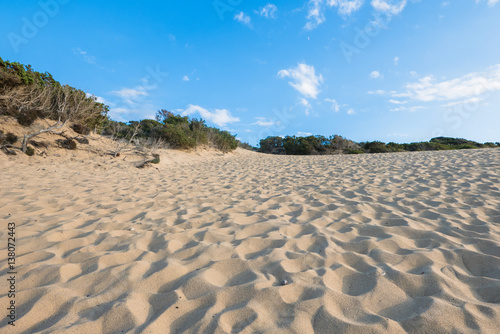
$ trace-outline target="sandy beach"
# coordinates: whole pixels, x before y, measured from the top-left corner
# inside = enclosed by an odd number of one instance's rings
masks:
[[[500,149],[333,156],[271,156],[239,149],[232,153],[161,151],[161,164],[138,170],[128,159],[69,152],[56,157],[0,157],[1,277],[0,304],[3,311],[0,333],[435,333],[496,333],[500,322]],[[8,325],[7,244],[7,223],[16,223],[16,327]]]

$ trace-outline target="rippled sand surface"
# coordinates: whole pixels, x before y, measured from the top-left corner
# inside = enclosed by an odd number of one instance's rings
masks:
[[[19,162],[1,157],[0,217],[4,223],[0,235],[1,278],[6,277],[6,222],[16,222],[18,276],[16,300],[18,318],[14,332],[25,333],[313,333],[496,333],[500,324],[500,149],[386,154],[380,155],[295,157],[266,155],[245,151],[207,158],[172,157],[168,151],[162,154],[162,165],[140,170],[123,162],[112,164],[105,158]],[[0,306],[8,305],[6,282],[0,284]],[[3,319],[0,331],[12,331]]]

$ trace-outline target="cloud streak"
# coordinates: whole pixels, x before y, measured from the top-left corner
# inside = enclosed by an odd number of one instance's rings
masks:
[[[199,114],[202,118],[207,120],[221,127],[225,126],[229,124],[235,123],[240,121],[240,119],[232,116],[228,109],[216,109],[210,112],[209,110],[197,105],[188,105],[186,110],[182,111],[181,116],[190,116],[194,114]]]
[[[444,81],[439,81],[433,76],[427,76],[416,82],[406,84],[406,91],[402,93],[394,93],[393,97],[407,98],[411,100],[426,102],[443,101],[451,101],[478,97],[486,93],[496,91],[500,91],[500,64],[488,68],[488,69],[482,72],[474,72],[455,79]]]

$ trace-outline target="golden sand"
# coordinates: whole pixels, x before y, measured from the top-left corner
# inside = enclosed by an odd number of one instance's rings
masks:
[[[7,316],[7,222],[16,222],[17,282],[15,328],[10,328],[5,317],[0,324],[0,332],[33,333],[367,333],[496,333],[500,324],[500,149],[341,156],[270,156],[238,149],[234,154],[161,152],[161,165],[139,170],[126,159],[84,155],[74,151],[59,157],[0,157],[1,276],[0,305]]]

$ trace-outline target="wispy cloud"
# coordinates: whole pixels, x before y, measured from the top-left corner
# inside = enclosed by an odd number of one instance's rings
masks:
[[[499,1],[500,3],[500,0],[476,0],[476,3],[482,2],[486,1],[488,6],[491,7],[495,6]]]
[[[340,107],[338,103],[335,99],[326,98],[324,101],[326,102],[330,102],[332,105],[332,107],[331,107],[333,111],[338,112],[340,109]]]
[[[183,78],[183,81],[188,82],[190,81],[190,79],[186,74]]]
[[[392,99],[388,101],[390,102],[389,103],[401,105],[401,104],[405,104],[409,102],[407,101],[401,101]]]
[[[263,7],[258,11],[255,12],[262,16],[269,19],[275,19],[277,14],[278,9],[276,5],[269,3]]]
[[[368,91],[368,94],[373,95],[384,95],[388,94],[388,92],[384,90],[378,89],[380,90],[372,91]]]
[[[73,48],[73,53],[78,56],[82,57],[84,61],[90,64],[96,64],[96,57],[88,54],[88,52],[83,50],[80,48],[75,48],[74,50]]]
[[[203,118],[221,127],[225,126],[229,124],[235,123],[240,121],[240,119],[232,116],[228,109],[215,109],[211,111],[200,106],[196,105],[188,105],[187,109],[182,111],[181,116],[189,116],[195,114],[199,114]]]
[[[370,78],[373,79],[377,79],[382,78],[382,76],[379,71],[372,71],[370,75]]]
[[[123,89],[117,91],[113,91],[112,94],[119,97],[127,103],[130,104],[135,104],[137,99],[143,96],[148,96],[149,94],[143,86],[136,86],[138,87],[130,88],[121,88]]]
[[[339,14],[344,15],[350,15],[360,9],[364,2],[364,0],[328,0],[328,4],[330,7],[335,6],[337,6]]]
[[[320,93],[320,87],[323,81],[322,75],[316,75],[314,66],[308,65],[304,63],[299,63],[297,67],[288,69],[282,70],[277,73],[280,78],[290,78],[293,80],[288,83],[306,98],[316,99],[318,94]]]
[[[407,98],[413,100],[425,102],[442,101],[449,101],[465,99],[473,97],[477,97],[488,92],[500,91],[500,64],[488,68],[486,71],[479,73],[471,73],[455,79],[444,81],[439,81],[433,76],[427,76],[416,82],[406,84],[406,91],[401,93],[394,93],[393,97]]]
[[[304,28],[307,30],[312,30],[316,28],[325,21],[325,15],[324,13],[326,9],[334,7],[338,7],[338,12],[340,15],[347,16],[359,10],[363,4],[365,0],[309,0],[308,3],[307,20],[308,20]]]
[[[312,133],[308,132],[297,132],[297,136],[300,137],[307,137],[312,136]]]
[[[254,123],[252,124],[257,125],[264,127],[268,127],[272,126],[276,124],[277,123],[271,120],[267,120],[266,118],[262,117],[256,117],[257,121]]]
[[[382,12],[389,13],[393,15],[397,15],[401,13],[403,11],[407,4],[407,0],[373,0],[371,3],[372,7],[376,10]]]
[[[408,107],[403,106],[395,108],[389,110],[393,112],[404,111],[415,112],[419,110],[424,109],[424,107],[422,106],[414,106]]]
[[[442,105],[442,107],[447,108],[452,107],[458,105],[472,104],[476,104],[484,100],[478,97],[473,97],[468,99],[452,102],[445,104]]]
[[[251,18],[243,12],[240,12],[234,16],[234,20],[235,20],[251,28],[252,27]]]

